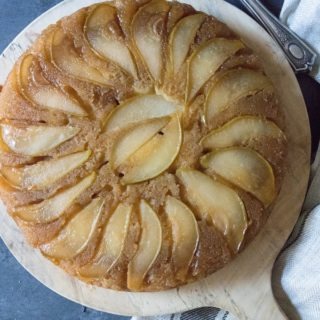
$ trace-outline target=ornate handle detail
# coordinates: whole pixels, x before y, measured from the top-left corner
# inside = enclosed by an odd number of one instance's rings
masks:
[[[243,4],[250,12],[265,28],[270,34],[277,42],[280,46],[284,52],[288,60],[296,73],[303,72],[310,72],[317,56],[316,52],[312,49],[292,31],[283,24],[263,6],[259,0],[240,0]]]

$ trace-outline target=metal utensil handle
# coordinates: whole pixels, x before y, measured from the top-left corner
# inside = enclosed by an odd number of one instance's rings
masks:
[[[263,6],[260,1],[256,0],[240,0],[243,4],[250,12],[256,19],[258,19],[271,35],[278,43],[284,52],[288,60],[292,66],[295,72],[310,72],[315,61],[317,54],[302,40],[293,32],[288,28],[284,25]]]

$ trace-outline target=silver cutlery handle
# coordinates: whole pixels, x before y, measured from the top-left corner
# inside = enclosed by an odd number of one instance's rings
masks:
[[[270,34],[277,42],[280,46],[284,52],[288,60],[292,66],[295,72],[310,72],[314,63],[317,55],[315,51],[313,50],[302,40],[292,31],[283,24],[263,6],[259,0],[241,0],[242,3],[249,11],[265,28]]]

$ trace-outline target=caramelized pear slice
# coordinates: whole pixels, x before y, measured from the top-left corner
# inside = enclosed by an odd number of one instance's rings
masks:
[[[29,100],[43,107],[51,109],[63,111],[72,114],[83,116],[87,114],[83,108],[79,104],[76,100],[71,98],[53,86],[48,83],[45,79],[42,79],[42,82],[34,80],[36,78],[41,79],[42,75],[40,69],[36,67],[38,63],[36,59],[32,54],[27,54],[23,59],[20,64],[19,75],[19,84],[22,94]]]
[[[105,229],[98,251],[95,257],[93,262],[86,265],[79,269],[79,273],[81,276],[89,278],[97,278],[105,276],[109,271],[117,262],[121,256],[124,249],[126,239],[129,227],[129,225],[132,213],[132,206],[126,205],[120,203],[110,218]]]
[[[57,89],[50,86],[40,87],[34,90],[31,94],[33,101],[41,106],[48,108],[64,111],[64,112],[80,116],[86,116],[87,112],[81,108],[77,101],[68,97]]]
[[[56,195],[39,203],[17,208],[14,212],[14,214],[23,220],[30,222],[37,223],[48,223],[53,221],[59,218],[73,203],[76,198],[92,184],[95,179],[96,175],[94,172],[73,186],[56,194]]]
[[[191,262],[197,247],[199,239],[199,235],[198,226],[197,222],[193,213],[184,203],[179,200],[175,199],[174,197],[168,196],[166,200],[165,209],[169,220],[171,224],[173,242],[172,257],[175,269],[177,273],[178,277],[184,279],[188,271],[189,266]]]
[[[54,240],[41,246],[40,249],[46,255],[58,259],[71,259],[83,252],[95,234],[96,229],[103,211],[104,200],[97,198],[91,201],[86,207],[76,214],[64,228],[60,232]]]
[[[19,168],[9,167],[3,166],[0,170],[1,174],[11,183],[16,186],[27,189],[40,189],[49,185],[53,183],[64,176],[69,172],[84,163],[90,157],[91,151],[84,151],[65,156],[60,158],[46,161],[41,161],[36,164]]]
[[[196,207],[201,219],[211,220],[216,228],[226,237],[233,252],[237,252],[239,249],[243,240],[248,224],[247,214],[243,202],[234,190],[202,173],[196,170],[185,168],[180,168],[176,173],[179,178],[185,187],[188,198],[191,204]]]
[[[246,145],[251,141],[256,139],[258,140],[263,137],[267,137],[276,139],[281,140],[285,140],[285,135],[277,125],[271,121],[261,118],[253,116],[242,116],[233,119],[221,127],[217,129],[213,130],[206,136],[201,140],[201,143],[204,148],[210,149],[230,147],[234,145]]]
[[[273,170],[270,164],[259,154],[253,150],[241,147],[233,147],[231,148],[225,149],[212,152],[206,155],[201,158],[201,165],[205,168],[209,168],[217,174],[235,185],[250,193],[261,201],[266,206],[270,205],[276,196],[275,181]]]
[[[162,230],[160,221],[158,217],[152,208],[143,200],[140,202],[141,232],[141,236],[138,249],[135,255],[131,261],[128,266],[127,285],[130,290],[138,291],[141,287],[144,279],[147,273],[150,269],[158,256],[161,249],[162,243]]]
[[[169,44],[170,52],[170,56],[173,69],[173,73],[176,74],[185,60],[188,54],[191,45],[200,26],[204,20],[205,16],[201,13],[185,17],[178,22],[172,31],[170,35]]]
[[[101,56],[114,62],[133,76],[137,76],[135,64],[133,60],[130,52],[124,42],[124,39],[119,35],[112,31],[112,26],[117,24],[117,12],[115,8],[108,4],[104,3],[94,8],[87,18],[84,30],[89,43],[94,50]]]
[[[150,120],[140,125],[135,127],[128,131],[117,140],[111,154],[110,164],[114,170],[121,164],[130,156],[135,152],[141,147],[163,128],[169,122],[170,118],[168,117],[163,117]]]
[[[57,28],[52,37],[51,52],[52,61],[54,62],[57,68],[65,72],[73,77],[78,79],[95,83],[108,86],[109,82],[106,78],[104,78],[101,72],[95,68],[91,67],[88,63],[84,61],[81,57],[76,51],[73,43],[71,39],[64,33],[62,29]]]
[[[10,149],[16,153],[28,156],[38,156],[45,155],[49,151],[75,136],[81,129],[70,126],[31,126],[23,128],[5,124],[1,124],[1,131],[3,140]]]
[[[124,184],[131,184],[147,180],[156,177],[168,168],[173,163],[179,152],[182,141],[182,132],[178,116],[174,116],[167,126],[162,130],[161,134],[158,134],[145,144],[131,156],[122,164],[119,166],[118,171],[124,174],[123,178],[120,180]]]
[[[265,75],[260,72],[255,71],[247,69],[237,69],[235,70],[231,70],[225,73],[211,88],[206,101],[205,108],[205,113],[206,121],[209,122],[212,120],[213,116],[220,112],[226,108],[232,103],[243,97],[253,94],[266,88],[271,86],[271,82]]]
[[[163,69],[163,50],[162,52],[163,44],[163,35],[165,27],[165,19],[170,6],[166,1],[158,0],[153,0],[148,3],[139,9],[133,19],[132,26],[132,33],[135,44],[146,64],[154,80],[159,80]]]
[[[186,97],[187,95],[187,101],[190,101],[198,92],[205,83],[205,82],[209,80],[223,63],[225,61],[234,54],[245,46],[240,40],[233,40],[221,38],[216,38],[205,43],[201,46],[194,52],[190,58],[189,62],[188,81]]]
[[[170,115],[178,111],[182,111],[180,107],[173,103],[166,100],[161,96],[157,95],[146,95],[142,96],[139,96],[128,100],[114,110],[107,121],[105,130],[107,132],[124,128],[132,124],[140,122],[145,120],[163,117]]]

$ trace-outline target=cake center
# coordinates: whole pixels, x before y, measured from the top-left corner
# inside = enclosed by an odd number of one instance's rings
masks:
[[[133,184],[151,179],[159,175],[171,166],[178,154],[182,143],[182,130],[180,122],[181,112],[181,107],[173,103],[168,101],[159,95],[146,95],[132,98],[128,100],[116,108],[110,115],[106,124],[105,131],[114,137],[114,143],[111,150],[110,159],[111,169],[122,174],[121,181],[124,184]]]

